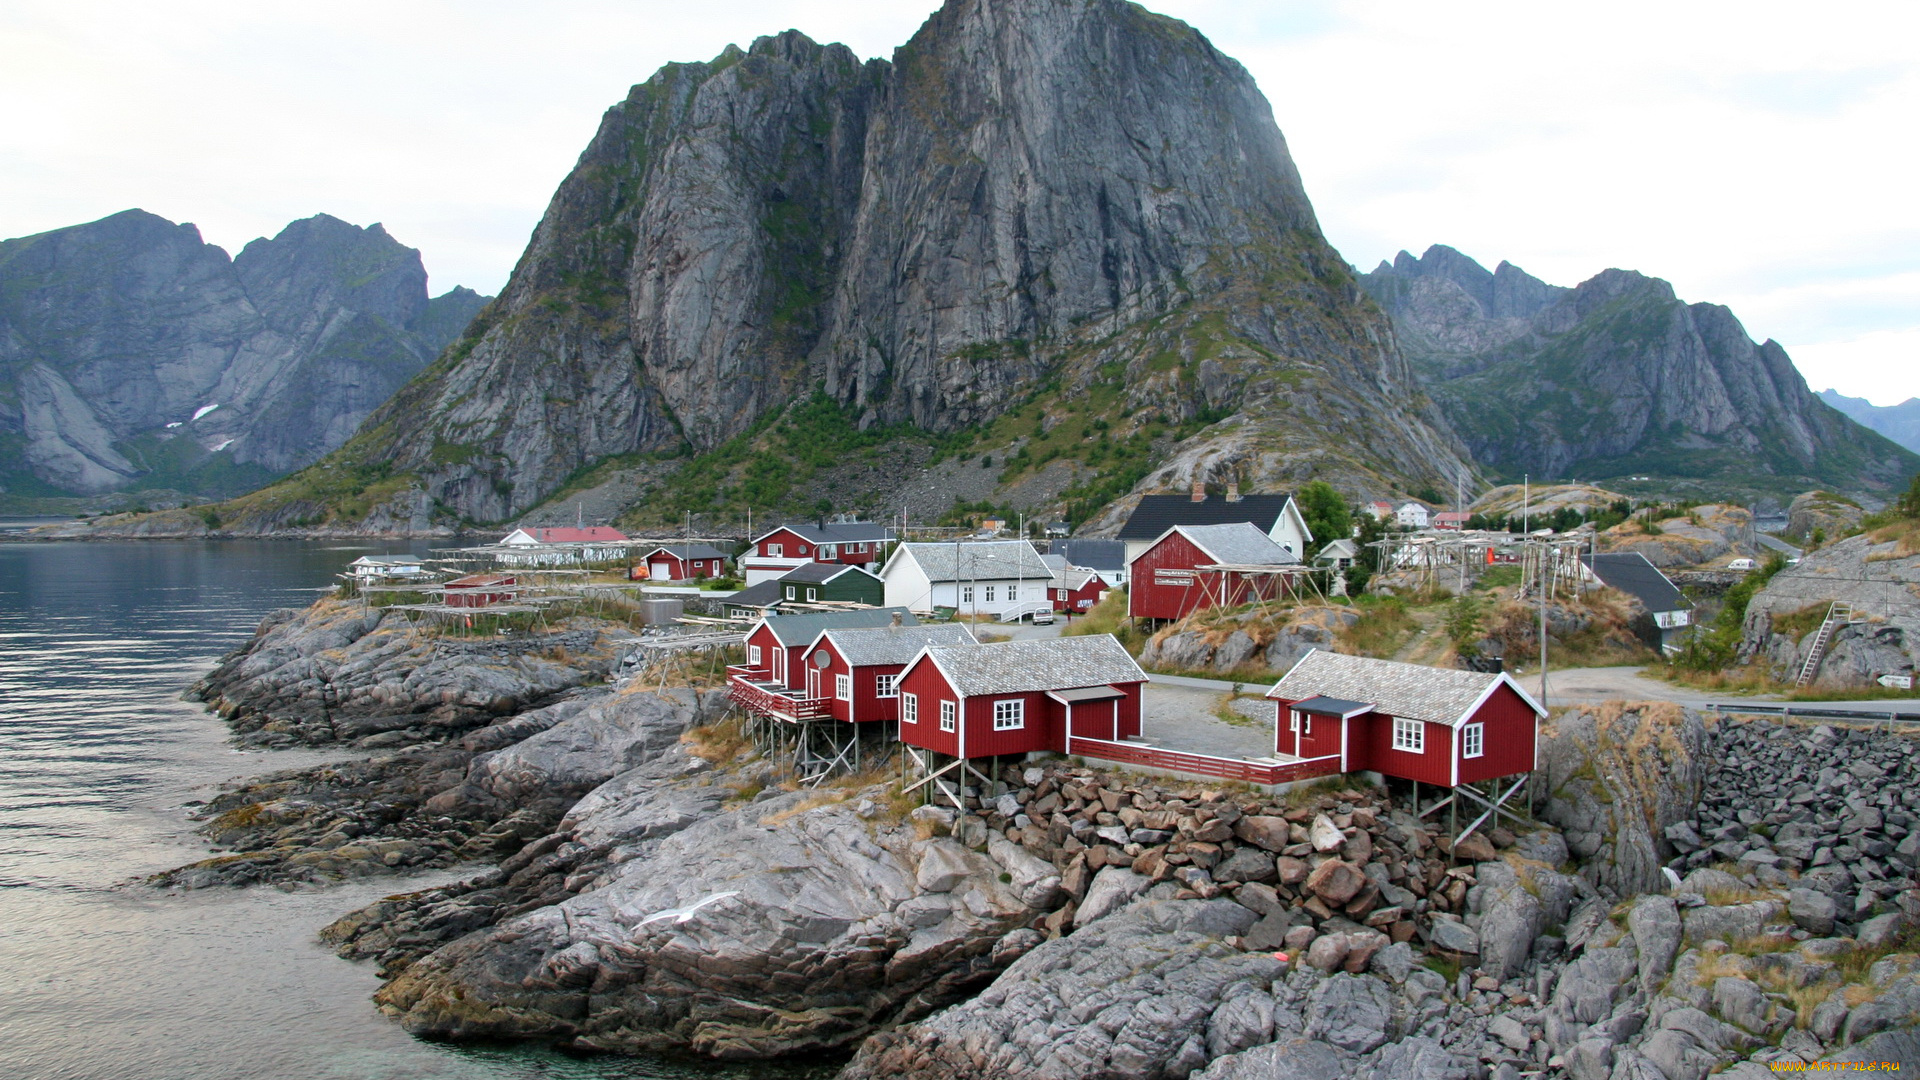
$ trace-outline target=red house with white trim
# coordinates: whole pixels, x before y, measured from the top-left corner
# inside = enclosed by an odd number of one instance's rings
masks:
[[[1146,675],[1111,634],[984,644],[928,646],[904,668],[899,680],[899,740],[909,745],[959,759],[1042,752],[1066,752],[1068,735],[1115,741],[1139,735],[1141,694]]]
[[[686,581],[717,577],[725,572],[726,554],[707,544],[661,545],[647,553],[632,570],[632,578],[659,581]]]
[[[969,627],[957,624],[909,626],[902,623],[874,629],[831,629],[822,631],[805,653],[810,680],[817,669],[819,689],[829,695],[826,713],[837,720],[858,723],[898,720],[898,678],[907,664],[929,646],[977,646]]]
[[[791,525],[778,527],[751,541],[751,547],[739,560],[748,586],[772,579],[809,562],[822,562],[864,566],[878,560],[885,545],[894,538],[886,527],[868,522],[842,522],[815,526]]]
[[[903,608],[857,610],[764,616],[744,636],[746,663],[727,668],[730,698],[748,709],[787,720],[815,719],[827,711],[826,703],[832,684],[821,679],[819,670],[806,663],[808,649],[825,629],[881,628],[898,619],[903,626],[917,626],[917,619]]]
[[[1173,621],[1208,607],[1227,607],[1284,596],[1287,581],[1275,571],[1298,565],[1300,560],[1251,523],[1192,526],[1180,525],[1168,529],[1129,564],[1129,616]]]
[[[1090,610],[1109,587],[1104,579],[1094,570],[1071,566],[1056,572],[1051,585],[1054,611],[1080,614]]]
[[[1339,755],[1342,772],[1370,771],[1385,776],[1450,787],[1529,772],[1535,769],[1539,721],[1547,712],[1508,675],[1438,668],[1315,650],[1305,655],[1267,695],[1276,702],[1276,752],[1283,756],[1312,759]]]

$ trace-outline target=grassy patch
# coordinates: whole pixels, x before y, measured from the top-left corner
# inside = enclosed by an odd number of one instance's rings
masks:
[[[1355,655],[1374,657],[1391,657],[1419,628],[1404,599],[1391,596],[1362,596],[1355,602],[1360,614],[1358,621],[1340,631],[1336,638],[1341,651]]]

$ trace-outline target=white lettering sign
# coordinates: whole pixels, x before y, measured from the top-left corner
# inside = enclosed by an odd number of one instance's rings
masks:
[[[1884,675],[1878,678],[1878,683],[1884,687],[1911,690],[1913,687],[1913,676],[1909,675],[1904,676]]]

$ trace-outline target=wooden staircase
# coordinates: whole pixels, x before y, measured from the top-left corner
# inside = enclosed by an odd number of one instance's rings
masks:
[[[1811,684],[1817,675],[1826,652],[1839,628],[1855,621],[1854,609],[1850,603],[1835,601],[1831,605],[1828,613],[1818,630],[1795,683],[1795,687],[1805,687]]]

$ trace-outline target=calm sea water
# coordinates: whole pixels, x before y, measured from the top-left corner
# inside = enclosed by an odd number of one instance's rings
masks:
[[[378,1015],[368,999],[379,983],[370,967],[341,961],[317,941],[317,928],[383,895],[445,879],[419,878],[300,892],[261,888],[166,895],[138,884],[142,876],[208,855],[188,816],[190,801],[205,798],[231,779],[330,759],[316,750],[242,754],[229,747],[219,721],[178,695],[275,607],[306,605],[345,563],[363,553],[408,549],[287,542],[218,541],[126,543],[0,543],[0,1076],[37,1080],[306,1080],[794,1076],[793,1070],[722,1069],[674,1062],[573,1058],[532,1046],[454,1046],[417,1041]]]

